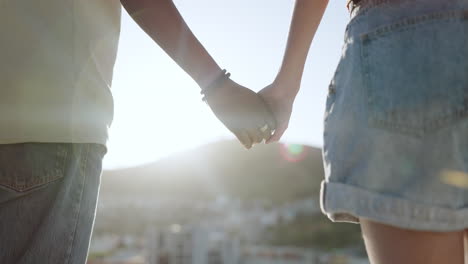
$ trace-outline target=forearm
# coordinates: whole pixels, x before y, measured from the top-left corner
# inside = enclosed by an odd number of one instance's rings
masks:
[[[298,85],[286,86],[281,89],[289,89],[288,93],[297,93],[299,88],[307,56],[311,43],[316,32],[328,3],[328,0],[296,0],[295,6],[285,53],[277,78],[288,83],[294,83]]]
[[[186,72],[202,87],[204,87],[217,77],[220,73],[221,69],[194,35],[189,28],[171,0],[121,0],[121,2],[130,15],[137,23],[166,53]]]

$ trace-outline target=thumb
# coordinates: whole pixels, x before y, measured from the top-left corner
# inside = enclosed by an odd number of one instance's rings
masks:
[[[272,109],[272,107],[265,98],[266,97],[262,96],[262,91],[264,91],[265,90],[261,90],[258,95],[259,95],[259,97],[263,103],[266,109],[265,110],[265,121],[268,125],[271,130],[275,130],[276,129],[277,121],[274,115],[274,113]]]
[[[281,123],[276,129],[274,133],[266,142],[268,144],[274,142],[278,142],[281,138],[284,133],[288,127],[288,124],[286,123]]]

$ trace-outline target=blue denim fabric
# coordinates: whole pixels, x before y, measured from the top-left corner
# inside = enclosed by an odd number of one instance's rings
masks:
[[[22,143],[0,145],[0,263],[17,264],[45,263],[52,264],[85,264],[93,225],[100,182],[102,160],[107,150],[104,145],[96,144],[52,143]]]
[[[324,136],[323,157],[325,176],[321,188],[321,209],[332,221],[358,223],[360,217],[400,227],[421,230],[450,231],[468,228],[468,0],[364,0],[352,9],[350,20],[346,28],[342,55],[330,84],[324,116]]]

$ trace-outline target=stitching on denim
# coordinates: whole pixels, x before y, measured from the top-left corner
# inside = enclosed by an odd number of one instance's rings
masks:
[[[20,189],[20,192],[26,192],[34,189],[43,187],[43,186],[64,178],[65,164],[67,152],[65,150],[64,143],[48,143],[47,147],[51,146],[54,148],[55,154],[54,159],[55,157],[55,165],[51,172],[42,175],[41,179],[27,188]],[[43,143],[38,143],[41,144]]]
[[[401,201],[368,199],[367,195],[361,195],[354,190],[347,190],[348,193],[357,193],[357,198],[351,199],[358,202],[352,204],[356,205],[358,206],[347,207],[346,209],[350,208],[354,212],[348,212],[340,210],[331,213],[335,214],[338,213],[350,214],[355,217],[363,215],[361,210],[362,208],[367,215],[371,214],[375,216],[384,213],[390,213],[385,215],[389,221],[392,216],[395,216],[394,220],[398,220],[399,222],[401,216],[405,216],[408,220],[423,221],[431,223],[438,222],[442,222],[442,224],[449,224],[453,225],[464,224],[466,215],[460,214],[456,214],[460,211],[451,209],[436,207],[429,208],[419,205],[414,205],[405,198]],[[455,214],[449,217],[446,213],[446,209],[452,211],[456,211]],[[339,182],[336,183],[345,186],[346,189],[349,185]],[[335,182],[331,182],[328,184],[332,184]],[[342,187],[337,187],[341,189]],[[370,195],[376,194],[374,193]]]
[[[382,38],[393,32],[403,32],[416,29],[423,26],[432,21],[437,21],[444,20],[448,22],[458,19],[468,20],[468,10],[463,10],[461,11],[453,11],[439,12],[408,18],[379,28],[367,33],[361,34],[361,53],[363,81],[366,88],[365,90],[368,105],[372,105],[372,95],[369,86],[369,67],[367,58],[368,56],[367,50],[363,47],[370,41]],[[369,122],[372,122],[373,126],[379,128],[383,128],[410,134],[417,137],[421,137],[436,128],[442,128],[447,127],[453,124],[453,122],[459,122],[463,117],[468,116],[468,94],[466,94],[464,100],[462,110],[456,110],[444,115],[441,115],[429,121],[424,121],[420,127],[412,126],[410,124],[393,121],[383,120],[377,117],[370,115],[368,117]]]
[[[86,148],[85,155],[83,155],[83,151],[81,151],[80,155],[85,157],[84,158],[83,162],[80,162],[82,166],[79,166],[79,172],[82,173],[83,177],[82,186],[79,201],[78,211],[76,214],[76,220],[71,237],[71,242],[69,245],[69,249],[68,249],[65,263],[69,264],[71,259],[72,251],[74,243],[75,243],[76,233],[81,212],[81,208],[83,195],[87,176],[86,171],[89,153],[90,144],[86,144]]]
[[[15,182],[14,178],[9,181],[5,178],[0,178],[0,186],[14,191],[18,193],[24,193],[35,189],[39,189],[64,177],[64,170],[67,151],[63,151],[63,156],[61,150],[65,149],[62,144],[56,143],[48,143],[52,147],[56,147],[55,160],[56,163],[51,172],[46,173],[42,175],[36,179],[36,175],[32,175],[32,183],[30,182],[25,183],[25,185],[19,185]],[[45,147],[49,147],[42,143],[32,143],[35,144],[40,144]]]
[[[405,123],[400,123],[396,121],[389,121],[380,119],[376,117],[371,116],[370,118],[374,125],[374,126],[398,131],[401,131],[412,134],[416,136],[421,137],[425,134],[430,133],[433,129],[444,128],[453,125],[453,122],[460,122],[462,117],[468,116],[468,106],[466,108],[460,111],[453,112],[447,115],[438,117],[431,121],[427,121],[420,127],[414,127],[409,124]]]
[[[41,179],[27,188],[20,189],[20,192],[26,192],[34,189],[43,187],[43,186],[59,180],[64,178],[64,173],[65,169],[67,152],[64,144],[68,143],[47,143],[54,147],[55,155],[55,165],[51,172],[42,175]]]
[[[368,55],[366,49],[363,48],[363,44],[362,42],[358,42],[360,54],[359,58],[362,66],[361,69],[362,80],[364,88],[363,87],[364,92],[365,100],[367,100],[366,104],[368,105],[371,103],[371,99],[369,91],[369,72],[368,68],[369,68],[367,60],[365,59]],[[368,111],[366,115],[369,115]],[[369,119],[369,116],[366,118]]]
[[[391,5],[401,3],[409,3],[419,1],[417,0],[369,0],[367,1],[365,0],[361,2],[363,3],[356,6],[359,7],[356,14],[354,14],[350,12],[351,19],[348,23],[347,27],[346,28],[352,27],[355,23],[359,23],[361,19],[365,19],[365,17],[366,13],[373,9],[382,5]],[[466,10],[465,12],[464,19],[468,19],[468,13]]]
[[[404,19],[387,25],[376,28],[369,32],[361,34],[360,38],[364,42],[368,40],[372,40],[377,38],[384,37],[387,33],[398,32],[402,32],[414,29],[424,25],[429,22],[434,21],[438,21],[442,20],[451,21],[455,19],[462,18],[464,17],[464,12],[468,10],[461,11],[454,11],[438,12],[422,15]]]

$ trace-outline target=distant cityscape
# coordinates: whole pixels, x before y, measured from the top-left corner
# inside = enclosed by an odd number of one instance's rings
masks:
[[[87,264],[368,264],[359,226],[354,224],[333,223],[321,213],[318,199],[321,181],[324,175],[321,149],[313,146],[276,144],[260,145],[253,150],[245,151],[234,141],[221,141],[136,167],[109,171],[104,171],[93,235]]]
[[[365,264],[369,263],[366,257],[359,256],[348,250],[338,250],[334,252],[325,252],[315,249],[285,246],[262,245],[258,238],[270,227],[278,224],[293,221],[300,215],[320,214],[319,202],[312,198],[295,201],[279,207],[273,207],[265,200],[257,200],[247,206],[237,199],[221,195],[211,202],[189,201],[181,199],[161,199],[154,201],[129,197],[108,197],[101,200],[98,210],[101,216],[113,212],[120,208],[130,208],[137,209],[142,212],[157,212],[161,217],[167,220],[181,218],[176,212],[184,212],[188,215],[204,215],[191,223],[182,224],[174,223],[163,227],[147,226],[141,235],[120,235],[100,232],[93,237],[88,264],[261,264],[265,263],[272,264]],[[99,230],[103,224],[98,217],[95,228]],[[134,217],[145,217],[143,214]]]

